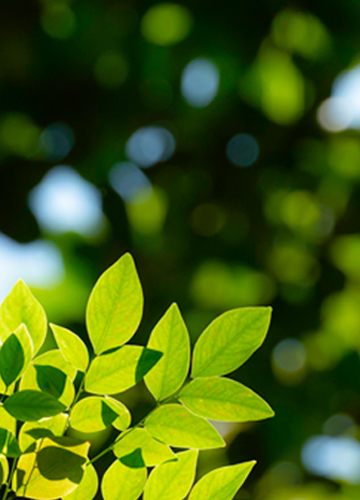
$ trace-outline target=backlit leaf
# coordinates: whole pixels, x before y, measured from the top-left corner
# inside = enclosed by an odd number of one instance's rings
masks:
[[[130,254],[124,254],[117,262],[104,272],[97,282],[90,296],[86,313],[86,321],[88,332],[96,354],[100,354],[112,348],[121,346],[129,340],[135,333],[141,320],[143,308],[143,295],[141,286],[134,262]]]
[[[272,417],[274,413],[267,403],[263,399],[248,388],[233,380],[225,378],[215,377],[195,379],[180,392],[179,399],[189,410],[196,414],[213,420],[233,422],[241,422],[254,421]]]
[[[137,449],[141,449],[142,455],[145,465],[151,467],[163,462],[176,458],[175,455],[169,447],[153,438],[146,429],[140,428],[135,428],[128,431],[126,434],[122,435],[120,440],[115,445],[113,449],[114,454],[119,458],[130,454]]]
[[[205,419],[195,415],[182,406],[174,404],[169,404],[157,408],[145,421],[145,428],[149,431],[152,436],[169,445],[182,448],[193,448],[202,449],[224,447],[225,443],[222,438],[210,423]]]
[[[53,332],[55,339],[60,350],[67,361],[78,370],[84,373],[89,363],[89,358],[88,351],[83,341],[75,334],[69,330],[65,328],[53,324],[49,324]]]
[[[40,366],[51,366],[58,369],[63,372],[73,381],[74,381],[77,372],[76,368],[71,365],[65,358],[59,349],[54,349],[46,352],[37,357],[33,360],[33,364]]]
[[[212,471],[200,479],[195,485],[189,496],[189,500],[232,500],[239,489],[245,481],[255,464],[255,461],[251,461],[235,465],[223,467]]]
[[[80,483],[84,474],[89,444],[67,437],[57,437],[47,438],[37,440],[35,450],[22,455],[18,462],[14,477],[13,488],[16,492],[18,496],[24,496],[41,500],[53,500],[71,493]]]
[[[214,320],[203,332],[196,343],[193,355],[192,378],[224,375],[233,371],[243,364],[263,342],[267,333],[270,323],[271,311],[271,307],[252,307],[232,310],[225,313]]]
[[[37,440],[45,437],[59,436],[58,437],[62,436],[66,428],[68,417],[66,413],[62,413],[53,417],[44,418],[39,421],[31,422],[25,422],[22,426],[19,433],[19,442],[21,450],[24,452]]]
[[[14,332],[8,336],[0,349],[0,374],[5,386],[9,387],[14,382],[18,380],[27,368],[32,358],[34,348],[32,340],[25,325],[21,324]]]
[[[129,467],[123,464],[120,460],[116,460],[107,470],[104,475],[101,486],[101,489],[104,500],[137,500],[140,496],[146,483],[147,475],[146,467]]]
[[[21,421],[36,421],[45,417],[53,416],[65,410],[65,406],[48,393],[32,390],[23,390],[25,391],[16,392],[5,401],[4,407],[12,416]]]
[[[198,450],[191,450],[177,454],[177,460],[173,460],[159,465],[150,474],[144,493],[144,500],[183,500],[188,493],[194,481],[198,454]]]
[[[135,345],[127,345],[112,353],[102,355],[94,359],[86,376],[85,383],[85,390],[92,393],[99,394],[115,394],[124,391],[133,386],[142,379],[159,360],[162,355],[160,352]]]
[[[71,413],[70,424],[73,428],[82,432],[96,432],[104,429],[116,423],[123,428],[122,430],[126,429],[130,423],[131,419],[130,414],[126,407],[112,398],[94,397],[88,397],[79,401],[73,408]]]
[[[18,443],[14,435],[10,431],[0,428],[0,453],[8,457],[20,457],[21,453]]]
[[[190,341],[186,326],[177,305],[173,304],[161,319],[152,332],[148,343],[148,347],[159,351],[163,353],[163,357],[151,371],[145,376],[145,382],[148,388],[157,400],[162,400],[175,393],[182,385],[187,376],[190,360]]]
[[[0,486],[6,482],[8,476],[9,470],[8,462],[5,456],[1,454],[0,455]]]
[[[96,470],[94,468],[91,464],[87,464],[84,474],[78,487],[71,493],[67,495],[62,497],[63,500],[92,500],[95,496],[97,492],[99,482]]]
[[[34,347],[34,353],[36,353],[44,342],[47,331],[47,320],[45,312],[42,307],[32,294],[23,281],[19,280],[0,306],[0,338],[3,343],[23,322],[26,326],[32,339]]]
[[[8,413],[5,409],[2,402],[1,404],[0,402],[0,427],[9,431],[14,435],[15,435],[16,431],[16,419]]]

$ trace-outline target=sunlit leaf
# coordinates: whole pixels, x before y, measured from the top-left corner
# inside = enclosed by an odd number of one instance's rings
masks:
[[[66,428],[68,417],[66,413],[62,413],[53,417],[44,418],[39,421],[31,422],[25,422],[22,426],[19,433],[19,442],[21,450],[24,452],[37,440],[44,437],[62,436]]]
[[[59,437],[47,438],[37,440],[35,450],[22,455],[18,462],[14,477],[13,488],[16,492],[18,496],[24,496],[41,500],[50,500],[57,499],[71,493],[80,483],[84,474],[89,444],[67,437]]]
[[[32,339],[34,347],[34,353],[36,353],[44,342],[47,331],[47,320],[45,312],[42,307],[32,294],[23,281],[19,280],[0,306],[0,339],[4,342],[23,322],[26,326]]]
[[[95,496],[97,492],[99,482],[96,470],[94,468],[91,464],[87,464],[84,474],[79,485],[73,492],[68,495],[61,497],[65,500],[92,500]]]
[[[9,395],[13,394],[15,386],[15,384],[11,384],[7,389],[3,381],[0,376],[0,394],[4,394]]]
[[[229,311],[216,318],[203,332],[196,343],[193,355],[192,378],[223,375],[233,371],[243,364],[263,342],[267,333],[270,323],[271,311],[271,307],[257,307],[253,308],[242,308]]]
[[[256,463],[255,461],[251,461],[235,465],[220,468],[212,471],[200,479],[195,485],[189,496],[189,500],[232,500],[239,489],[245,481],[247,477]]]
[[[135,428],[128,431],[126,434],[122,435],[118,443],[114,446],[113,451],[118,458],[131,454],[135,449],[141,449],[142,455],[145,465],[151,467],[163,462],[176,458],[175,455],[169,447],[153,438],[146,429],[140,428]]]
[[[188,493],[194,481],[198,454],[197,450],[191,450],[177,454],[177,460],[173,460],[159,465],[150,474],[144,493],[144,500],[183,500]]]
[[[15,435],[16,431],[16,419],[7,412],[4,407],[2,403],[0,403],[0,427],[9,431],[14,435]]]
[[[193,448],[202,449],[224,447],[225,443],[222,438],[210,423],[205,419],[195,415],[182,406],[173,404],[169,404],[157,408],[145,421],[145,428],[149,431],[152,436],[169,445],[182,448]]]
[[[148,388],[157,400],[161,400],[175,393],[182,385],[188,373],[190,358],[190,341],[186,326],[177,305],[173,304],[161,319],[152,332],[148,343],[148,347],[159,351],[163,353],[163,357],[151,371],[145,376],[145,382]]]
[[[23,390],[25,391],[16,392],[5,401],[4,407],[12,416],[21,421],[36,421],[45,417],[53,416],[64,411],[66,407],[48,393],[32,390]]]
[[[143,295],[141,286],[134,262],[130,254],[126,254],[104,272],[97,282],[90,296],[86,313],[86,321],[88,332],[96,354],[100,354],[112,348],[120,346],[127,342],[135,333],[141,320],[143,308]]]
[[[123,464],[120,460],[116,460],[107,470],[104,475],[101,486],[101,489],[104,500],[137,500],[140,496],[146,483],[147,475],[146,467],[129,467]]]
[[[32,340],[25,325],[21,324],[15,331],[15,332],[9,335],[0,349],[0,375],[6,387],[9,387],[14,382],[18,380],[27,368],[32,358],[34,348]]]
[[[162,355],[160,352],[135,345],[127,345],[112,353],[102,355],[94,359],[86,376],[85,383],[85,390],[92,393],[101,394],[115,394],[124,391],[133,386],[142,379],[159,360]]]
[[[124,430],[130,425],[131,417],[129,412],[125,406],[112,398],[92,397],[88,397],[79,401],[73,408],[71,413],[70,424],[73,428],[82,432],[96,432],[104,429],[116,423],[119,426]]]
[[[37,357],[33,360],[33,364],[40,366],[51,366],[58,369],[63,372],[73,381],[74,381],[77,372],[76,368],[71,365],[65,358],[59,349],[54,349],[46,352]]]
[[[267,403],[263,399],[248,388],[233,380],[225,378],[215,377],[195,379],[180,392],[179,399],[189,410],[196,414],[213,420],[233,422],[239,422],[254,421],[272,417],[274,413]]]
[[[49,324],[52,330],[56,341],[60,350],[67,361],[79,371],[84,372],[88,366],[89,360],[89,356],[88,351],[83,341],[79,337],[69,330],[65,328],[53,324]]]
[[[19,447],[18,443],[14,435],[10,431],[0,428],[0,453],[8,457],[18,457],[21,455],[21,451]]]
[[[8,462],[5,456],[1,454],[0,455],[0,486],[6,482],[8,476],[9,470]]]

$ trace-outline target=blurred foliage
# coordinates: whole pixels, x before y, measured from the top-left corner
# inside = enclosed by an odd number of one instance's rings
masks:
[[[357,466],[357,480],[309,474],[300,456],[306,440],[323,432],[323,425],[333,414],[347,414],[356,425],[360,420],[360,192],[360,145],[357,127],[328,128],[318,107],[332,95],[334,79],[360,63],[360,9],[357,2],[274,2],[264,1],[223,5],[209,1],[166,3],[106,0],[15,0],[1,4],[0,81],[0,155],[2,179],[0,186],[0,232],[19,243],[50,240],[61,250],[66,275],[43,285],[32,259],[22,264],[0,247],[0,271],[5,289],[22,273],[47,311],[50,321],[61,323],[87,338],[83,322],[86,298],[97,276],[127,250],[134,255],[147,297],[144,319],[136,338],[141,343],[173,300],[179,303],[194,342],[205,325],[224,310],[245,305],[271,304],[274,308],[273,325],[265,345],[238,374],[242,381],[265,396],[276,412],[276,418],[265,423],[226,429],[229,446],[226,452],[202,454],[200,469],[257,458],[259,463],[238,499],[279,500],[351,500],[359,497],[360,467],[356,453],[351,459]],[[61,164],[69,165],[83,178],[98,189],[100,206],[92,206],[98,225],[89,231],[48,229],[35,214],[36,188],[50,170]],[[141,386],[119,397],[140,417],[150,403]],[[71,197],[71,189],[66,188],[54,209],[79,218],[82,209]],[[239,133],[253,137],[249,150],[236,152],[226,146]],[[37,209],[51,217],[51,198]],[[296,339],[298,343],[282,344],[288,339]]]

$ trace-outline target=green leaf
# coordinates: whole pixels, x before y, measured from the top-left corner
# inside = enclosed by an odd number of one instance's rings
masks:
[[[88,366],[89,360],[89,356],[88,351],[83,341],[74,333],[67,329],[50,323],[50,326],[53,332],[55,339],[60,350],[67,361],[78,370],[82,372],[85,372]]]
[[[224,375],[233,371],[243,364],[263,342],[267,333],[269,327],[271,315],[271,307],[252,307],[232,310],[225,313],[214,320],[203,332],[196,343],[193,355],[192,378]]]
[[[77,372],[76,368],[71,365],[65,358],[61,352],[61,351],[57,349],[53,349],[46,352],[37,357],[33,360],[33,364],[40,366],[51,366],[58,369],[63,372],[73,381],[74,381]]]
[[[27,368],[32,358],[34,348],[32,340],[25,325],[21,324],[15,331],[15,332],[9,335],[0,349],[0,375],[6,387],[9,387],[14,382],[18,380]]]
[[[89,448],[89,444],[67,437],[55,438],[46,438],[36,441],[35,450],[22,455],[18,462],[14,477],[13,488],[16,492],[18,496],[24,496],[41,500],[54,500],[64,496],[72,492],[81,482],[84,472],[87,459],[87,453]]]
[[[7,389],[1,377],[0,378],[0,394],[3,394],[10,395],[14,392],[15,384],[11,384]]]
[[[223,439],[209,422],[203,418],[195,415],[182,406],[174,404],[169,404],[157,408],[145,421],[145,428],[149,431],[152,436],[169,445],[182,448],[192,448],[203,449],[223,447],[225,443]]]
[[[9,470],[8,462],[5,456],[1,454],[0,455],[0,486],[6,482],[8,476]]]
[[[130,425],[131,417],[129,412],[126,407],[119,402],[111,398],[93,397],[87,397],[76,403],[71,413],[70,423],[71,427],[82,432],[97,432],[117,423],[117,425],[125,429]]]
[[[36,441],[41,438],[48,437],[57,436],[59,437],[63,435],[66,428],[68,416],[65,412],[50,418],[44,418],[39,421],[23,423],[19,433],[19,442],[21,450],[24,452]]]
[[[201,478],[195,485],[189,496],[189,500],[232,500],[239,489],[245,481],[252,469],[256,463],[255,461],[251,461],[231,466],[224,467],[214,470]]]
[[[100,356],[94,359],[86,376],[85,383],[85,391],[97,394],[114,394],[125,391],[140,381],[159,360],[163,354],[160,352],[134,345],[126,345],[114,352]]]
[[[152,467],[160,463],[177,458],[169,447],[153,438],[146,429],[140,428],[133,428],[121,436],[120,440],[116,443],[113,449],[114,454],[119,458],[123,457],[130,454],[137,449],[141,449],[143,459],[146,466]]]
[[[79,485],[73,492],[68,495],[62,497],[63,500],[92,500],[95,496],[97,492],[99,482],[96,470],[94,468],[91,464],[87,464],[84,474]]]
[[[21,455],[21,451],[19,447],[18,443],[14,435],[10,431],[0,428],[0,454],[3,454],[8,457],[12,458],[16,458]]]
[[[110,349],[123,345],[134,335],[140,323],[143,309],[143,295],[141,286],[134,262],[130,254],[126,254],[104,272],[97,282],[90,296],[86,313],[86,321],[88,332],[96,354],[100,354]]]
[[[104,500],[137,500],[140,496],[146,483],[147,475],[146,467],[129,467],[123,464],[120,460],[116,460],[107,470],[104,475],[101,486],[101,489]]]
[[[34,349],[34,353],[37,353],[44,341],[47,331],[47,320],[45,312],[42,307],[32,294],[23,281],[19,280],[5,299],[1,305],[0,310],[0,338],[3,343],[23,322],[25,324],[33,341]]]
[[[179,399],[189,410],[196,414],[213,420],[233,422],[240,422],[255,421],[271,417],[275,414],[270,407],[263,399],[248,388],[233,380],[226,378],[211,377],[209,378],[202,378],[193,380],[190,384],[185,387],[180,394]]]
[[[21,391],[30,389],[47,393],[57,399],[66,409],[70,406],[75,396],[75,390],[70,378],[61,370],[52,366],[42,365],[36,365],[38,358],[36,358],[26,371],[21,380],[20,385],[20,389]]]
[[[4,407],[2,403],[0,403],[0,427],[9,431],[14,435],[15,435],[16,431],[16,419],[7,412]]]
[[[183,500],[188,493],[194,481],[198,454],[198,450],[191,450],[177,454],[177,460],[173,460],[162,464],[155,468],[150,475],[143,496],[145,500]]]
[[[171,306],[155,327],[151,334],[147,347],[163,352],[163,357],[155,367],[145,376],[145,382],[149,390],[157,400],[162,400],[172,395],[181,387],[185,380],[188,372],[190,360],[190,341],[186,326],[177,305],[173,303]]]
[[[21,421],[36,421],[46,417],[53,416],[64,411],[66,407],[48,393],[32,390],[23,390],[25,391],[16,392],[5,401],[4,407],[12,416]]]

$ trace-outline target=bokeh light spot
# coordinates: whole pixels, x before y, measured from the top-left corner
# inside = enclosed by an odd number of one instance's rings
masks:
[[[219,232],[224,226],[226,221],[226,217],[224,212],[217,206],[213,204],[209,203],[210,204],[202,204],[195,208],[190,217],[190,224],[194,232],[203,236],[209,237],[213,236]]]
[[[46,128],[39,138],[38,149],[44,153],[46,159],[52,161],[57,161],[61,160],[67,156],[71,150],[74,144],[74,132],[66,123],[54,123]]]
[[[198,58],[191,61],[184,69],[181,80],[181,90],[184,98],[191,106],[200,108],[209,105],[217,95],[219,84],[220,75],[217,66],[210,60],[203,58]]]
[[[167,161],[174,153],[176,144],[173,135],[165,128],[157,126],[150,126],[138,129],[130,138],[126,144],[126,153],[128,158],[143,168],[149,167],[159,162]]]
[[[119,194],[124,201],[131,204],[144,203],[150,199],[153,191],[151,183],[145,174],[134,163],[128,162],[120,162],[115,164],[109,173],[109,181],[114,190]]]
[[[76,28],[76,17],[73,11],[67,4],[60,2],[47,3],[41,18],[41,23],[44,30],[47,34],[54,38],[63,39],[69,38],[74,32]]]
[[[103,227],[104,219],[102,211],[102,201],[101,196],[97,188],[83,178],[73,169],[67,166],[57,166],[48,172],[38,186],[37,186],[29,193],[29,205],[39,224],[45,232],[54,233],[63,233],[71,231],[89,237],[99,234]]]
[[[10,153],[27,158],[30,158],[36,154],[38,143],[41,132],[39,128],[31,121],[29,117],[20,113],[11,113],[4,116],[0,124],[0,143],[4,150]]]
[[[350,104],[346,99],[338,97],[330,97],[323,102],[319,107],[317,111],[317,118],[318,122],[323,129],[329,132],[340,132],[347,129],[350,125],[353,119],[353,111]]]
[[[273,360],[278,367],[282,370],[288,372],[296,372],[302,369],[305,364],[306,360],[306,353],[305,349],[303,345],[299,340],[293,339],[284,339],[274,348],[273,355]]]
[[[251,135],[247,134],[238,134],[231,139],[228,143],[226,147],[226,154],[228,158],[231,162],[237,166],[246,167],[251,165],[257,160],[259,153],[259,146],[257,141]]]
[[[356,426],[354,420],[348,416],[344,414],[335,414],[328,419],[324,424],[323,429],[323,433],[332,436],[337,436],[346,435],[351,437],[355,437],[356,430]]]
[[[164,46],[171,45],[180,42],[188,36],[191,30],[193,23],[192,15],[186,7],[177,4],[169,3],[160,3],[151,7],[144,15],[141,22],[141,30],[142,34],[146,40],[157,45]]]
[[[129,71],[127,63],[122,55],[116,51],[107,51],[98,58],[94,67],[94,73],[97,80],[100,85],[106,88],[112,89],[113,88],[118,88],[126,80]]]
[[[345,102],[343,111],[338,110],[338,114],[344,114],[342,122],[349,120],[349,114],[350,116],[350,122],[346,128],[360,129],[360,95],[359,91],[360,81],[360,64],[359,64],[347,71],[341,72],[335,80],[334,80],[332,88],[332,97],[335,99],[339,99]]]
[[[165,192],[154,186],[152,196],[143,203],[142,196],[143,196],[140,192],[140,200],[135,200],[135,202],[131,204],[126,204],[126,209],[131,227],[135,233],[144,236],[150,236],[161,232],[166,218],[167,213],[168,201]]]

